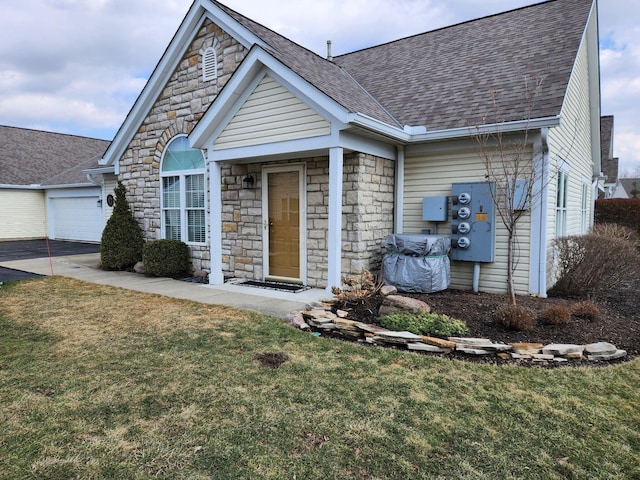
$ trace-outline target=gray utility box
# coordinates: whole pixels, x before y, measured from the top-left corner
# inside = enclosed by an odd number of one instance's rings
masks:
[[[457,183],[452,185],[451,230],[451,251],[450,255],[452,260],[478,262],[493,262],[495,249],[495,207],[492,192],[496,189],[493,182],[471,182],[469,183]]]
[[[391,234],[385,239],[384,246],[386,250],[383,259],[383,277],[385,285],[394,285],[400,292],[423,293],[431,293],[447,289],[450,282],[450,260],[447,254],[450,249],[450,240],[449,236],[410,234]]]
[[[448,201],[448,196],[434,196],[430,197],[423,197],[423,221],[440,222],[446,222],[448,219],[448,213],[447,209]]]

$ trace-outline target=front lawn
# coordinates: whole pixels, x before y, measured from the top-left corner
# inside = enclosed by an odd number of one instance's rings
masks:
[[[5,284],[0,290],[0,479],[143,478],[187,479],[560,479],[569,478],[614,479],[640,478],[640,360],[609,367],[552,369],[481,365],[315,337],[284,325],[280,320],[243,311],[156,296],[55,277]]]

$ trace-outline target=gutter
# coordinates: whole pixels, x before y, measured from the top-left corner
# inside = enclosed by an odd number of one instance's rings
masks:
[[[347,116],[347,124],[355,125],[403,143],[418,143],[460,138],[478,134],[504,133],[557,127],[562,123],[559,115],[532,119],[479,125],[479,126],[460,127],[448,129],[428,131],[425,126],[405,126],[401,129],[360,113],[352,113]]]

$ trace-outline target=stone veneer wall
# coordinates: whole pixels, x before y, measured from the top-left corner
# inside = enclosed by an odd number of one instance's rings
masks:
[[[247,54],[247,50],[230,36],[209,20],[205,20],[179,64],[157,99],[120,160],[120,178],[127,190],[127,199],[147,241],[162,238],[160,203],[161,194],[159,169],[163,150],[170,140],[177,135],[189,133]],[[218,71],[217,80],[202,82],[202,51],[211,46],[215,47],[218,63]],[[193,270],[210,269],[209,257],[210,253],[208,245],[190,245]],[[209,176],[206,172],[207,182]]]
[[[345,155],[343,181],[343,250],[342,273],[356,276],[364,269],[379,272],[382,258],[382,242],[387,235],[393,232],[394,220],[394,161],[363,154]],[[223,273],[229,277],[262,279],[263,275],[262,246],[262,184],[260,164],[240,165],[222,165],[223,233]],[[328,157],[316,157],[305,160],[307,180],[307,285],[325,288],[327,281],[328,191],[329,175]],[[246,189],[242,188],[242,180],[248,173],[254,177],[254,188]],[[298,163],[294,162],[279,162],[276,164]]]

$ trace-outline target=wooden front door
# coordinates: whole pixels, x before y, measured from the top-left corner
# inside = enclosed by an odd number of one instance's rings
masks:
[[[303,221],[302,166],[265,168],[263,175],[265,196],[264,200],[265,210],[264,214],[265,244],[267,248],[264,258],[266,267],[265,274],[266,279],[299,283],[303,283],[302,266],[303,233],[302,228]]]

